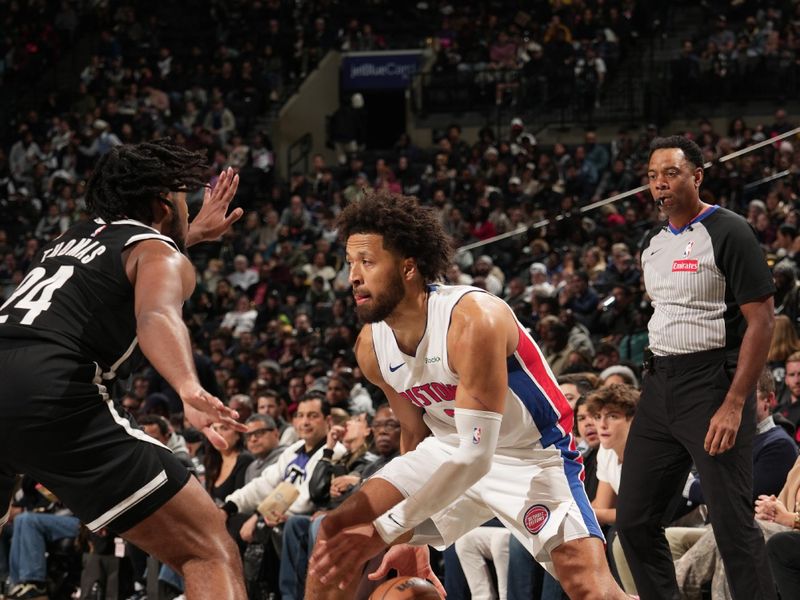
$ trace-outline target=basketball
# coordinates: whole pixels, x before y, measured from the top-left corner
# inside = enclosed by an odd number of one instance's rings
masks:
[[[418,577],[413,577],[403,576],[388,580],[379,586],[370,596],[370,600],[409,600],[413,599],[430,600],[441,600],[441,597],[433,584],[426,580]]]

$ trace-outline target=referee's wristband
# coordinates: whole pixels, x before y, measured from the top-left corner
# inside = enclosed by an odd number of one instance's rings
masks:
[[[380,536],[387,545],[391,545],[394,541],[410,529],[402,524],[389,510],[373,521],[373,525]]]

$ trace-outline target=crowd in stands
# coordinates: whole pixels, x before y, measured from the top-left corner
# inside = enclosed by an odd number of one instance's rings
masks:
[[[216,42],[205,46],[201,35],[169,33],[167,8],[145,20],[136,3],[112,2],[95,18],[102,26],[98,44],[71,95],[55,95],[20,118],[12,137],[0,147],[0,303],[10,295],[41,246],[87,215],[84,184],[97,158],[118,144],[166,136],[207,154],[211,181],[222,168],[233,165],[242,176],[237,202],[247,214],[223,240],[189,249],[198,272],[198,287],[184,310],[203,384],[238,410],[249,432],[220,431],[232,441],[230,451],[216,452],[197,431],[184,429],[179,398],[147,365],[116,389],[116,399],[140,420],[145,431],[180,454],[215,499],[231,513],[228,528],[243,550],[252,597],[302,597],[303,562],[319,528],[307,516],[333,506],[399,449],[399,426],[380,391],[362,377],[351,351],[358,329],[335,217],[366,186],[418,197],[422,205],[434,207],[457,247],[526,226],[527,233],[456,255],[445,282],[480,286],[504,298],[538,341],[557,377],[583,372],[576,397],[588,462],[598,442],[588,442],[586,405],[602,418],[602,405],[585,401],[602,382],[637,387],[650,309],[637,260],[638,243],[659,217],[647,191],[582,216],[577,208],[645,183],[649,141],[659,133],[655,125],[620,131],[612,140],[601,140],[590,130],[581,144],[541,146],[519,117],[497,130],[485,127],[475,142],[465,140],[456,121],[429,147],[417,147],[404,135],[390,151],[349,154],[342,165],[315,155],[309,173],[294,172],[287,182],[276,177],[269,139],[258,120],[288,82],[302,78],[329,49],[377,49],[398,44],[403,34],[387,16],[356,2],[345,20],[330,2],[308,2],[291,11],[285,2],[266,0],[252,3],[216,2],[212,12],[184,11],[202,33],[210,22]],[[598,84],[632,43],[634,2],[611,2],[600,12],[583,3],[534,3],[529,13],[474,14],[468,5],[442,3],[394,9],[431,39],[437,55],[433,71],[485,79],[492,102],[517,95],[520,71],[547,84],[547,99],[594,65]],[[800,166],[800,151],[793,137],[707,169],[702,199],[741,212],[752,225],[776,276],[779,324],[769,359],[775,386],[771,407],[796,441],[800,418],[800,295],[797,284],[800,237],[797,178],[792,175],[761,184],[763,178]],[[47,67],[90,11],[80,3],[17,3],[9,16],[2,78],[20,82]],[[794,14],[767,9],[754,16],[759,35],[731,31],[717,20],[711,42],[765,61],[776,43],[784,52],[794,48]],[[794,125],[781,108],[770,123],[749,123],[738,117],[722,129],[703,119],[689,132],[710,160],[790,130]],[[286,477],[300,483],[301,494],[288,510],[260,520],[253,511]],[[467,588],[451,555],[444,556],[451,598]],[[52,504],[30,481],[20,503]],[[597,509],[612,511],[613,480],[605,482]],[[162,568],[162,587],[178,594],[180,579]],[[537,586],[559,593],[541,573],[537,582],[508,581],[508,586]],[[522,558],[511,539],[507,559],[518,565]],[[0,553],[13,539],[5,528]],[[93,541],[97,553],[107,552],[99,539]],[[558,214],[547,227],[533,226]],[[46,18],[29,19],[39,9]],[[191,198],[196,211],[201,194]]]
[[[768,3],[743,2],[739,3],[726,3],[723,9],[708,18],[706,27],[684,40],[680,55],[673,63],[672,76],[678,100],[720,100],[758,96],[764,98],[788,98],[794,95],[800,82],[797,59],[800,51],[800,7],[795,3],[784,2]]]
[[[578,110],[592,112],[599,101],[607,75],[629,52],[637,37],[636,1],[601,5],[537,2],[523,10],[509,7],[514,15],[510,22],[504,22],[498,14],[481,15],[477,22],[469,5],[442,8],[441,29],[429,41],[436,58],[426,79],[423,106],[426,110],[475,110],[494,105],[517,105],[536,106],[543,102],[551,107],[575,105]]]

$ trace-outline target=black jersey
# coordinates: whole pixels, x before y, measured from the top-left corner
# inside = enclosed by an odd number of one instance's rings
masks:
[[[143,240],[158,239],[178,250],[173,241],[147,225],[134,220],[123,220],[107,223],[98,219],[75,225],[58,238],[47,244],[39,253],[25,277],[13,293],[0,308],[0,341],[9,339],[40,340],[57,344],[87,360],[96,363],[107,381],[119,374],[126,375],[125,363],[136,349],[136,326],[133,288],[124,269],[122,254],[124,250]]]

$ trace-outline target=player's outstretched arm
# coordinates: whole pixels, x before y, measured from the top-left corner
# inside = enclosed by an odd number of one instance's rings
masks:
[[[202,207],[190,224],[186,242],[187,247],[202,242],[214,241],[224,234],[244,213],[243,209],[237,208],[228,214],[228,210],[237,190],[239,182],[239,175],[230,167],[221,172],[213,189],[209,188],[205,189]]]
[[[189,336],[182,319],[182,305],[185,298],[192,292],[195,283],[194,270],[187,258],[162,242],[155,240],[146,240],[136,245],[127,258],[126,270],[134,288],[135,303],[134,308],[137,324],[137,334],[139,346],[152,365],[176,391],[184,402],[186,416],[193,425],[204,430],[211,442],[224,448],[225,441],[208,427],[215,422],[225,422],[241,431],[247,429],[235,421],[236,413],[224,406],[220,400],[203,389],[196,374]]]

